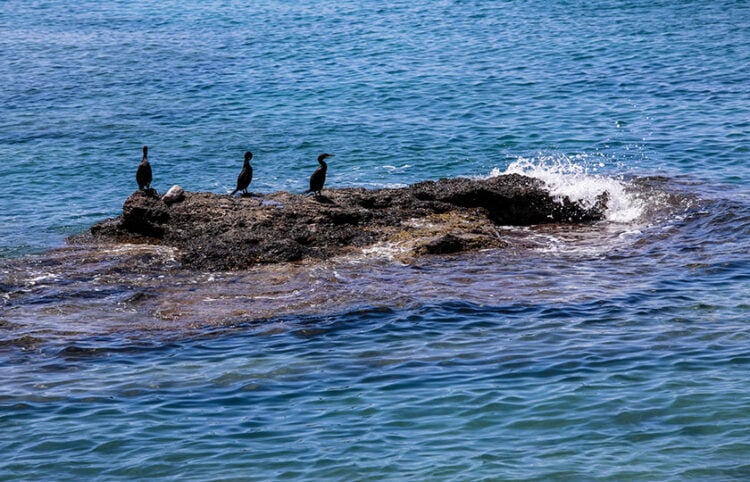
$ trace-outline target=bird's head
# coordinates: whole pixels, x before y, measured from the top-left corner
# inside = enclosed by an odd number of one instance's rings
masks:
[[[147,155],[148,150],[148,146],[146,145],[144,145],[143,148],[143,154],[145,158]]]
[[[246,151],[244,155],[245,162],[246,161],[248,161],[252,159],[253,155],[250,151]]]
[[[326,159],[330,157],[334,157],[334,154],[323,153],[318,156],[318,162],[324,161]]]

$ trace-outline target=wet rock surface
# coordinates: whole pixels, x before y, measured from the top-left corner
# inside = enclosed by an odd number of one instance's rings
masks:
[[[356,188],[326,190],[320,198],[283,192],[235,197],[220,194],[185,192],[179,201],[167,204],[152,192],[136,191],[124,202],[122,216],[96,223],[89,232],[99,241],[162,244],[177,248],[180,262],[186,267],[221,270],[243,269],[259,263],[272,263],[324,259],[355,252],[381,244],[396,246],[412,255],[441,254],[506,247],[508,243],[498,234],[497,225],[528,225],[544,223],[578,223],[600,220],[606,207],[607,193],[602,193],[594,207],[585,207],[569,199],[553,199],[540,180],[513,174],[478,180],[461,178],[422,182],[403,188],[369,190]]]

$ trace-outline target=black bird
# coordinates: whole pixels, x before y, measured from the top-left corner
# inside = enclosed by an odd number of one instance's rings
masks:
[[[147,157],[148,150],[148,146],[143,145],[143,158],[138,167],[136,175],[136,180],[138,184],[140,190],[145,190],[150,189],[150,185],[152,181],[152,172],[150,164]]]
[[[326,158],[335,156],[332,154],[324,153],[319,155],[317,160],[320,165],[310,177],[310,187],[307,193],[314,193],[316,197],[321,196],[321,191],[325,182],[327,170],[327,165],[325,161]]]
[[[252,159],[253,155],[250,151],[246,151],[244,156],[244,160],[243,167],[237,179],[237,186],[235,190],[230,194],[233,195],[239,191],[241,191],[245,194],[247,194],[247,190],[252,180],[253,175],[253,171],[252,167],[249,162]]]

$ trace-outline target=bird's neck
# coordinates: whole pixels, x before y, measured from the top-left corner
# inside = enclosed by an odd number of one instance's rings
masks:
[[[327,169],[327,165],[325,161],[324,160],[320,160],[318,161],[320,165],[323,169]]]

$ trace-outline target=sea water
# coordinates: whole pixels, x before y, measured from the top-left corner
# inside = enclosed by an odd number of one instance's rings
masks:
[[[312,1],[226,2],[6,1],[0,3],[0,328],[0,479],[5,480],[716,480],[750,480],[750,195],[750,6],[744,1],[502,1],[464,0],[325,3]],[[136,186],[134,176],[143,145],[148,145],[156,190],[231,192],[246,149],[254,152],[253,192],[303,191],[320,152],[332,152],[327,187],[386,187],[445,177],[483,177],[516,172],[542,179],[554,196],[592,204],[603,190],[610,198],[605,220],[590,225],[497,227],[512,248],[446,257],[408,258],[397,245],[374,246],[360,255],[313,264],[259,267],[241,272],[190,272],[180,269],[175,252],[165,246],[65,247],[65,239],[115,214]]]

